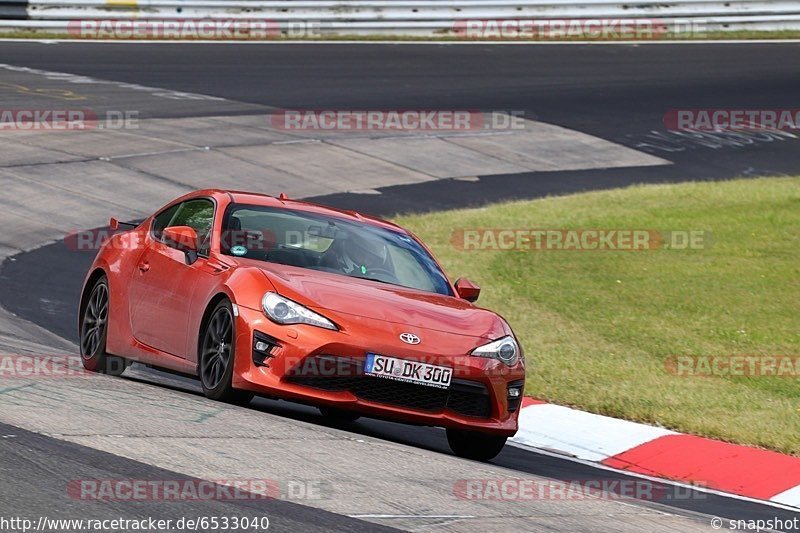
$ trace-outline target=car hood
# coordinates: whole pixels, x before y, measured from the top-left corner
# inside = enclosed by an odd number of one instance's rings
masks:
[[[271,282],[278,293],[319,312],[331,311],[345,319],[349,315],[455,334],[492,339],[508,334],[507,328],[502,318],[490,311],[479,308],[464,300],[458,298],[330,273],[276,264],[263,264],[258,266]]]

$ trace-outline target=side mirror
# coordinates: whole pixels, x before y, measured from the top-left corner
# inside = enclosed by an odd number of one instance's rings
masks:
[[[197,260],[198,242],[198,237],[196,231],[192,228],[188,226],[172,226],[164,229],[162,233],[163,240],[166,245],[181,251],[185,252],[187,264],[192,264]]]
[[[456,292],[459,297],[470,302],[475,302],[478,298],[480,294],[480,287],[465,278],[459,278],[455,283]]]

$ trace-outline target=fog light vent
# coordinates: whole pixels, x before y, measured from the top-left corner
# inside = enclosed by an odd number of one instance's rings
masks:
[[[512,382],[507,385],[507,404],[508,412],[514,412],[518,410],[522,400],[523,395],[524,381],[521,380]]]
[[[254,332],[252,360],[258,366],[269,366],[267,362],[268,359],[274,357],[273,353],[274,349],[281,346],[275,338],[258,331]]]

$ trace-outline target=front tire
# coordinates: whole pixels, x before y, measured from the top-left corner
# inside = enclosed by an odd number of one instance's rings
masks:
[[[199,360],[200,379],[203,391],[207,398],[243,406],[249,404],[253,397],[252,393],[232,388],[232,381],[235,358],[235,325],[231,303],[226,299],[217,304],[207,320],[200,337]]]
[[[502,450],[508,438],[484,433],[452,429],[447,429],[446,432],[448,442],[451,449],[457,456],[468,459],[485,462],[495,458]]]
[[[80,351],[82,363],[85,369],[91,372],[103,373],[112,376],[120,376],[127,366],[126,359],[107,354],[106,350],[108,330],[109,306],[109,286],[107,277],[103,275],[95,283],[86,302],[81,321],[80,334]]]

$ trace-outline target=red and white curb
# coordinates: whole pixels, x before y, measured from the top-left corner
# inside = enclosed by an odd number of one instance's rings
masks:
[[[800,508],[800,458],[773,452],[675,432],[661,428],[589,413],[525,397],[519,419],[519,430],[512,442],[599,464],[615,469],[641,475],[704,486],[712,490],[775,503]]]

